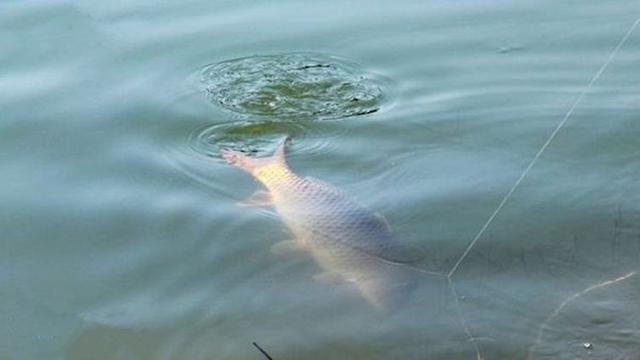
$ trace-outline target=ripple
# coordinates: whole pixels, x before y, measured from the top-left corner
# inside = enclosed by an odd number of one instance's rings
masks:
[[[342,127],[326,126],[311,127],[304,123],[289,121],[265,121],[261,122],[247,121],[217,124],[198,128],[191,133],[188,140],[189,147],[193,153],[203,156],[214,157],[219,157],[219,151],[225,147],[259,157],[271,156],[276,144],[285,137],[290,138],[290,146],[295,147],[296,151],[287,156],[294,157],[298,154],[302,154],[306,157],[331,151],[330,147],[335,146],[336,138],[347,135],[348,131]]]
[[[636,359],[640,319],[637,299],[640,294],[640,284],[636,271],[626,275],[589,286],[589,287],[570,296],[552,313],[542,325],[538,337],[530,350],[529,359],[533,360],[544,359],[577,359],[581,358],[623,360]]]
[[[273,121],[261,122],[241,122],[243,121],[211,125],[197,129],[191,133],[188,140],[189,146],[195,153],[208,156],[217,157],[220,150],[224,148],[228,148],[257,156],[265,156],[269,155],[273,144],[285,136],[293,137],[297,137],[303,130],[302,126],[292,122],[277,122]]]
[[[336,119],[374,113],[380,110],[384,97],[381,77],[362,71],[358,65],[337,58],[319,54],[299,53],[275,55],[253,56],[225,61],[205,66],[201,72],[201,80],[208,98],[213,103],[237,113],[282,119],[300,118],[316,120]]]
[[[230,195],[232,191],[220,180],[219,172],[222,166],[227,169],[228,165],[218,156],[221,149],[228,148],[258,157],[271,156],[277,143],[286,136],[290,138],[287,157],[289,159],[300,157],[308,158],[334,151],[338,143],[337,139],[348,134],[348,130],[334,122],[326,122],[311,124],[303,122],[283,121],[238,121],[234,122],[211,124],[199,127],[193,130],[186,138],[178,139],[164,149],[165,159],[172,168],[207,187],[222,194]]]

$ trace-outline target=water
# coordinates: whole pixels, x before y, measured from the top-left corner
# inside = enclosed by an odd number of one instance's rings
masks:
[[[281,136],[290,135],[289,160],[295,172],[320,178],[348,191],[373,210],[385,215],[401,241],[424,250],[422,269],[447,274],[639,15],[640,4],[626,1],[572,2],[377,1],[364,3],[279,1],[270,3],[195,0],[186,2],[89,2],[35,1],[3,2],[0,11],[0,359],[260,359],[254,340],[276,359],[475,359],[479,354],[486,359],[636,359],[640,342],[638,311],[640,232],[638,139],[640,30],[636,29],[579,104],[567,122],[450,278],[454,290],[425,281],[406,307],[378,314],[348,285],[314,283],[318,267],[306,256],[279,257],[268,252],[271,245],[290,236],[269,212],[235,207],[235,203],[252,193],[258,185],[216,156],[222,145],[266,156]],[[349,111],[346,118],[334,111],[295,115],[295,107],[267,106],[244,112],[218,104],[201,81],[207,66],[237,58],[307,54],[348,64],[347,82],[364,81],[380,91],[364,111]],[[312,109],[327,110],[319,101]]]

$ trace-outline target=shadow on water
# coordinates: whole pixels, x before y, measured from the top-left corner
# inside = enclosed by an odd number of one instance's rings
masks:
[[[314,359],[321,353],[323,358],[365,358],[369,359],[416,358],[426,354],[454,359],[469,359],[475,356],[474,348],[460,328],[449,290],[443,277],[426,276],[416,272],[417,285],[404,290],[402,302],[384,311],[377,311],[364,301],[352,287],[344,285],[314,283],[310,278],[304,288],[290,288],[279,286],[269,289],[253,289],[254,294],[264,291],[271,291],[266,300],[272,304],[268,313],[244,300],[235,306],[247,305],[242,315],[207,314],[207,310],[178,327],[174,325],[162,326],[118,325],[87,321],[67,347],[66,358],[70,360],[83,359],[89,354],[100,354],[100,359],[119,359],[123,358],[148,359],[163,358],[216,359],[257,358],[261,356],[250,342],[257,341],[275,360]],[[309,291],[314,297],[300,298],[300,290]],[[224,333],[219,332],[220,327],[227,329]],[[246,341],[246,348],[238,347]],[[212,305],[217,301],[212,297]]]

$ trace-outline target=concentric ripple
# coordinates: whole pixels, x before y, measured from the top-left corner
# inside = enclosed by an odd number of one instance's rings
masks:
[[[220,62],[203,67],[201,77],[208,99],[213,103],[238,113],[280,119],[336,119],[379,112],[385,94],[379,77],[364,72],[356,65],[337,58],[318,54],[296,53],[288,54],[247,57]]]
[[[168,147],[165,152],[168,164],[176,170],[213,190],[225,192],[223,185],[216,180],[217,165],[228,167],[219,156],[220,149],[227,148],[243,152],[252,156],[261,157],[271,156],[276,145],[285,137],[289,137],[291,141],[287,158],[291,159],[298,156],[311,157],[318,154],[334,151],[339,138],[347,135],[349,131],[335,122],[317,123],[309,128],[309,124],[292,121],[236,121],[209,125],[204,125],[193,130],[186,138],[178,139],[173,145]],[[212,162],[212,158],[217,160]]]
[[[198,129],[192,133],[188,141],[190,146],[193,151],[201,155],[216,156],[220,149],[227,148],[258,156],[268,156],[273,144],[286,136],[292,137],[298,135],[302,129],[294,123],[288,122],[237,122],[233,123],[223,123]]]
[[[272,155],[274,146],[285,137],[289,137],[296,146],[297,152],[303,153],[307,156],[328,151],[336,138],[345,135],[345,129],[331,126],[323,126],[318,129],[310,129],[297,122],[279,121],[257,122],[243,121],[228,123],[223,123],[204,127],[194,130],[189,137],[188,142],[192,152],[202,156],[217,157],[220,150],[224,148],[231,149],[260,157]]]

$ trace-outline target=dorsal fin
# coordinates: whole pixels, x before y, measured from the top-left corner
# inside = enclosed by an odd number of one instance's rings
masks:
[[[285,149],[286,145],[289,140],[289,136],[286,136],[282,139],[281,139],[276,148],[273,154],[272,158],[274,161],[279,163],[285,165],[287,164],[286,160]]]

